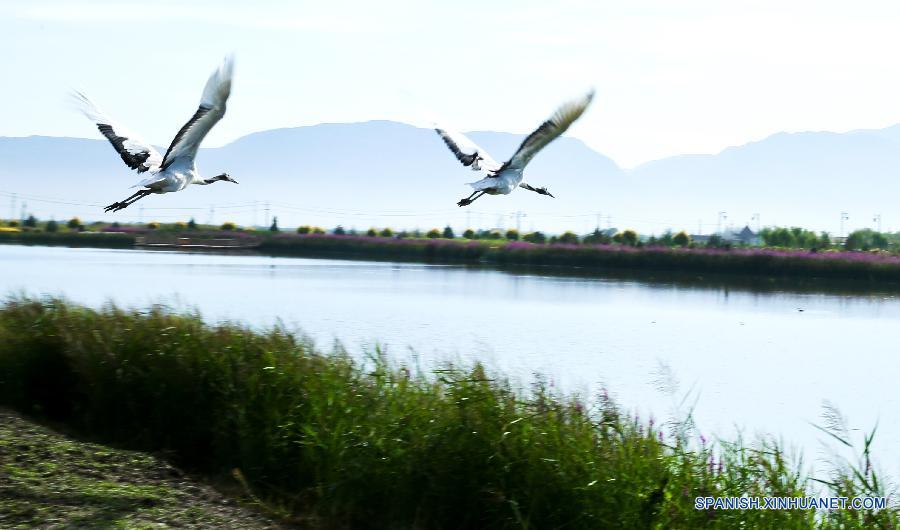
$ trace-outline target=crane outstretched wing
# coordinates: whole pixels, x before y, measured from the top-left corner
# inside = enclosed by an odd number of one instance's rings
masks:
[[[478,146],[463,134],[449,129],[437,126],[435,130],[440,136],[450,150],[463,165],[469,167],[474,171],[496,172],[501,166],[487,152]]]
[[[523,169],[538,152],[568,129],[585,111],[593,99],[594,91],[592,90],[580,98],[566,103],[559,107],[555,113],[526,138],[512,157],[502,166],[501,170],[507,168]]]
[[[72,96],[82,113],[96,125],[98,129],[110,142],[128,167],[140,173],[158,170],[163,160],[159,153],[148,143],[116,123],[98,107],[86,96],[82,92],[74,91]]]
[[[211,129],[225,114],[227,100],[230,95],[233,71],[233,57],[229,56],[225,58],[221,65],[211,74],[205,86],[198,109],[188,122],[177,133],[162,160],[161,169],[167,168],[176,160],[180,158],[194,159],[201,142]]]

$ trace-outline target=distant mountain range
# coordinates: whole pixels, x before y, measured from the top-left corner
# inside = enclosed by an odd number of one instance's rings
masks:
[[[575,138],[562,137],[534,159],[526,174],[530,183],[549,188],[556,200],[518,189],[510,196],[484,197],[468,208],[456,208],[455,202],[470,193],[464,183],[477,179],[479,175],[460,166],[433,131],[390,121],[332,124],[272,130],[250,134],[222,147],[202,149],[197,164],[207,176],[226,170],[241,184],[218,183],[164,196],[153,196],[118,214],[103,214],[101,206],[125,198],[138,176],[129,172],[105,140],[52,137],[0,137],[0,193],[17,192],[16,216],[26,201],[28,211],[42,218],[80,216],[84,219],[166,221],[195,217],[199,222],[232,220],[242,224],[263,224],[269,202],[269,216],[277,215],[282,226],[309,224],[363,228],[379,226],[432,228],[441,226],[516,227],[551,231],[592,229],[599,221],[644,232],[661,232],[667,228],[709,232],[715,229],[720,211],[727,212],[726,224],[743,225],[759,212],[762,224],[795,225],[838,232],[841,211],[850,213],[846,228],[873,226],[873,214],[882,214],[884,228],[900,227],[900,214],[892,213],[900,195],[900,126],[843,133],[816,132],[775,134],[763,140],[727,149],[715,155],[687,155],[664,158],[627,171]],[[471,137],[500,161],[509,156],[523,139],[523,135],[494,132],[472,132]],[[6,207],[0,200],[0,217],[8,217],[13,206],[10,196]]]

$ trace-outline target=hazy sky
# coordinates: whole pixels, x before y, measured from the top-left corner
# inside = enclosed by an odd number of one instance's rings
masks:
[[[873,129],[900,122],[900,3],[885,1],[690,1],[674,3],[667,1],[518,1],[243,2],[231,8],[228,2],[4,1],[0,6],[0,135],[17,136],[36,134],[96,137],[95,131],[67,105],[65,95],[69,87],[82,87],[110,114],[153,143],[165,145],[194,110],[207,75],[227,52],[237,55],[236,83],[227,118],[211,133],[207,146],[221,145],[250,132],[278,127],[384,119],[421,123],[415,99],[465,130],[530,131],[563,100],[595,85],[598,94],[593,109],[569,132],[626,167],[677,153],[712,153],[780,131]]]

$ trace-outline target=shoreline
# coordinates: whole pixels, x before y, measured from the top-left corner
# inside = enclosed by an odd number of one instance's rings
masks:
[[[182,252],[228,255],[244,255],[457,265],[515,273],[533,273],[564,277],[628,279],[682,285],[727,287],[732,286],[761,291],[827,292],[853,294],[892,294],[900,292],[900,257],[860,252],[820,253],[776,250],[761,248],[723,250],[646,247],[640,248],[612,245],[539,245],[515,241],[485,240],[405,239],[353,236],[231,233],[226,236],[259,238],[256,246],[208,247],[195,245],[135,246],[136,233],[60,233],[22,232],[17,233],[0,233],[0,244],[10,245]]]

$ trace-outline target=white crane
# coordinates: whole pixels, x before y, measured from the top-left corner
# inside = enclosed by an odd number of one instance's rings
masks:
[[[487,175],[480,180],[469,184],[475,191],[468,197],[461,200],[457,203],[460,207],[469,205],[484,194],[508,194],[519,187],[544,195],[554,197],[545,187],[535,188],[524,181],[524,168],[538,152],[568,129],[572,123],[582,115],[592,101],[594,94],[592,90],[582,97],[564,104],[524,140],[513,156],[503,164],[499,164],[485,151],[461,133],[438,127],[435,130],[460,162],[474,171],[481,171]]]
[[[73,95],[83,113],[96,124],[99,130],[110,142],[128,167],[140,173],[149,173],[149,176],[134,186],[143,188],[126,199],[107,206],[104,211],[118,211],[151,194],[160,194],[180,191],[192,184],[207,185],[219,181],[238,182],[225,173],[209,178],[202,178],[196,168],[195,159],[200,143],[212,128],[224,115],[231,88],[233,68],[233,57],[226,57],[222,63],[210,76],[204,89],[198,109],[176,135],[164,156],[160,156],[152,146],[115,123],[83,94],[77,91]]]

